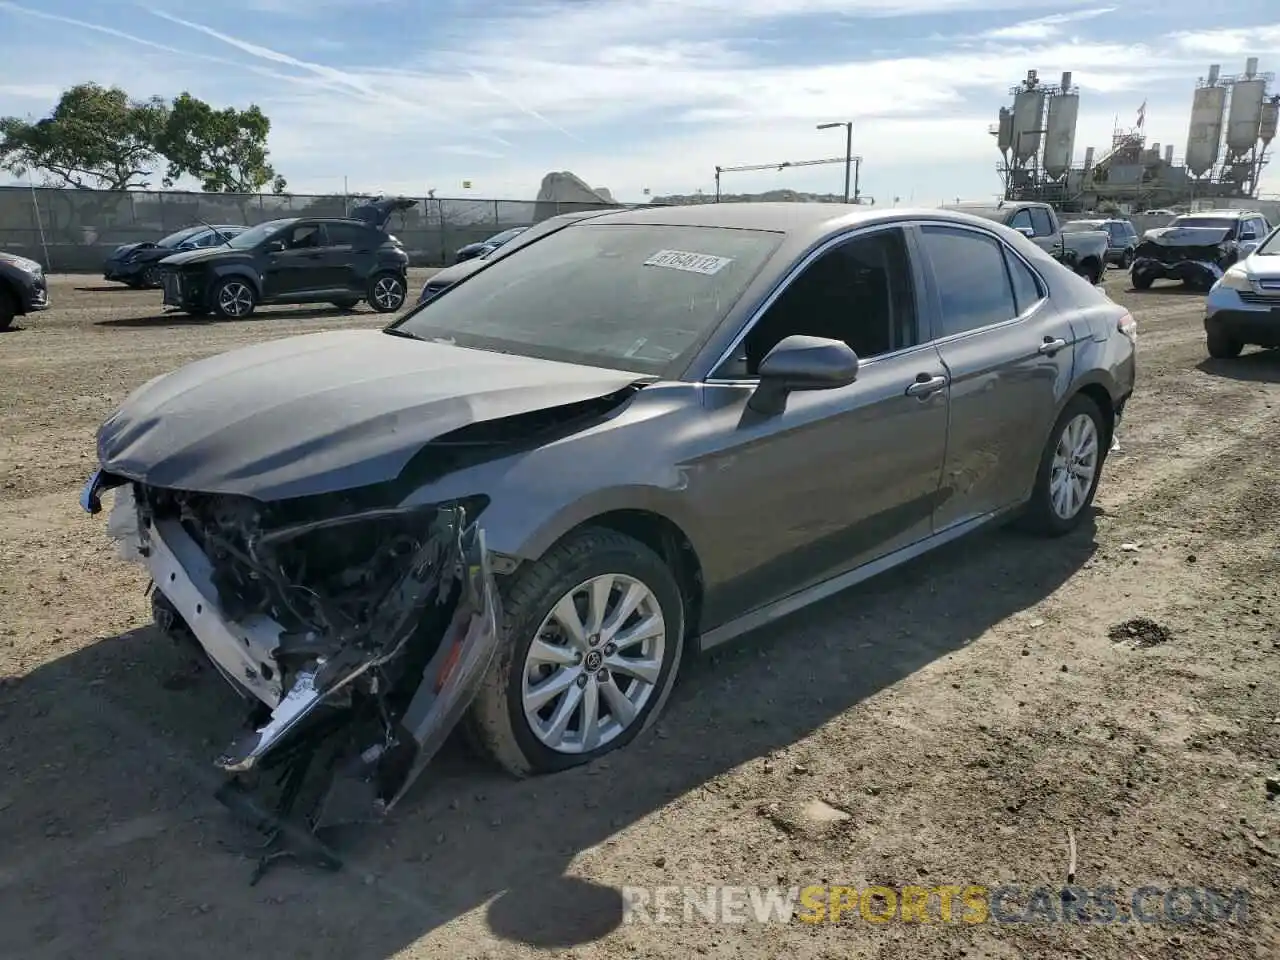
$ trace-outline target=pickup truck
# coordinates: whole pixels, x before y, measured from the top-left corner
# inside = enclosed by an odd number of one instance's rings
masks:
[[[945,205],[943,209],[967,213],[995,221],[1018,230],[1060,262],[1094,284],[1100,282],[1104,274],[1110,238],[1105,230],[1063,233],[1060,222],[1053,208],[1046,203],[1019,201],[1000,201],[995,203]]]

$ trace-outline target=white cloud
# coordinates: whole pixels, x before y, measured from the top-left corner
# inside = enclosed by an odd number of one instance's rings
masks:
[[[1094,5],[1018,22],[1017,13],[1043,10],[1028,0],[1001,0],[1011,25],[988,33],[929,40],[936,27],[930,13],[993,10],[986,0],[586,0],[523,4],[512,14],[469,13],[464,20],[431,25],[430,45],[405,37],[393,66],[358,62],[321,44],[348,38],[261,31],[252,17],[232,33],[199,22],[203,14],[158,10],[131,34],[79,21],[85,31],[183,67],[139,94],[177,92],[178,78],[192,74],[191,57],[235,63],[289,82],[254,82],[237,71],[203,71],[199,95],[218,101],[218,84],[235,84],[272,117],[272,159],[294,187],[328,189],[348,174],[353,189],[378,185],[417,192],[473,179],[475,195],[530,196],[547,169],[571,169],[622,198],[639,198],[643,187],[658,193],[711,189],[713,166],[805,159],[841,154],[843,139],[814,129],[818,122],[849,119],[855,122],[855,150],[865,157],[864,188],[875,195],[923,190],[994,191],[997,153],[987,130],[1010,87],[1031,67],[1047,78],[1069,69],[1083,92],[1076,160],[1088,145],[1105,148],[1117,113],[1129,125],[1140,102],[1149,100],[1147,128],[1153,140],[1184,144],[1191,89],[1212,56],[1237,58],[1280,48],[1280,26],[1162,36],[1146,33],[1144,42],[1087,40],[1073,34],[1114,9]],[[921,36],[873,59],[795,62],[796,15],[820,15],[823,33],[844,22],[872,34],[867,18],[919,16]],[[833,166],[736,177],[725,189],[840,187],[843,172]],[[84,79],[76,65],[48,60],[23,76],[25,87],[45,87]],[[287,9],[303,0],[251,0]],[[724,23],[754,36],[745,42],[724,31]],[[0,88],[0,112],[19,95]],[[50,16],[0,0],[0,9]]]
[[[1000,40],[1047,40],[1061,33],[1065,24],[1088,20],[1114,12],[1115,7],[1103,7],[1045,16],[988,31],[981,35],[987,39]]]

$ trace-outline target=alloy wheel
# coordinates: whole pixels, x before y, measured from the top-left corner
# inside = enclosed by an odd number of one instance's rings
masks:
[[[591,752],[615,740],[634,723],[656,691],[666,652],[666,624],[658,598],[644,582],[621,574],[605,574],[585,581],[563,595],[543,620],[525,658],[521,687],[523,713],[533,735],[545,747],[559,753],[573,754]]]
[[[1071,419],[1064,427],[1054,452],[1050,475],[1050,501],[1055,514],[1062,520],[1070,520],[1078,514],[1086,501],[1097,473],[1100,448],[1097,426],[1093,418],[1086,414],[1079,414]]]
[[[403,286],[397,278],[386,276],[376,280],[373,291],[373,297],[379,306],[388,311],[395,310],[402,304],[405,295]]]
[[[236,318],[246,316],[253,308],[253,293],[246,285],[237,281],[225,283],[219,290],[218,297],[219,312],[226,316]]]

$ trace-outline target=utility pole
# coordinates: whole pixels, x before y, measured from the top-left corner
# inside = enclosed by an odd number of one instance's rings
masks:
[[[854,158],[852,148],[852,121],[847,121],[826,123],[817,125],[818,130],[832,129],[844,126],[846,130],[845,179],[844,186],[844,203],[850,203],[850,183],[851,173],[854,166]],[[855,179],[853,195],[853,203],[858,203],[858,193]]]

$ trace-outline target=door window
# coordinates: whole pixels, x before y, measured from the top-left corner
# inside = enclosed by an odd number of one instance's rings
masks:
[[[889,229],[851,239],[822,254],[782,292],[745,338],[742,352],[720,376],[755,377],[761,361],[781,340],[796,334],[845,341],[862,360],[913,346],[919,342],[914,294],[905,238],[901,229]]]
[[[331,223],[326,226],[330,246],[351,246],[357,249],[365,249],[369,246],[367,229],[357,224],[339,223]]]
[[[1005,247],[1004,254],[1012,281],[1016,309],[1019,316],[1026,314],[1031,308],[1046,296],[1042,283],[1035,273],[1018,257]]]
[[[930,263],[937,288],[941,312],[941,329],[935,332],[938,337],[955,335],[1012,319],[1019,313],[1001,245],[994,239],[972,231],[940,226],[926,226],[921,228],[921,239]]]
[[[1054,234],[1054,227],[1048,213],[1044,208],[1034,207],[1029,210],[1032,223],[1037,237],[1048,237]]]
[[[1107,228],[1112,242],[1123,242],[1126,238],[1126,232],[1122,224],[1108,224]]]
[[[1013,229],[1030,229],[1034,230],[1034,226],[1032,222],[1030,213],[1028,209],[1022,209],[1017,212],[1010,221],[1009,224]]]
[[[297,225],[286,233],[285,238],[286,249],[295,250],[313,249],[324,246],[324,239],[322,228],[319,224]]]

